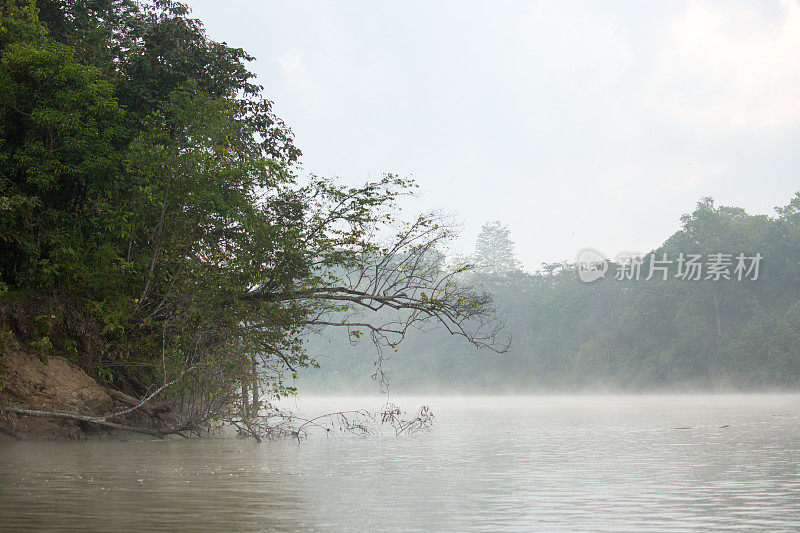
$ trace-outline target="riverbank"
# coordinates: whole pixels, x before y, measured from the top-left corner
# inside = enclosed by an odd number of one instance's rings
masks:
[[[24,410],[75,414],[75,418],[62,417],[32,416],[0,409],[0,439],[76,439],[119,434],[121,430],[100,425],[80,418],[102,417],[129,406],[130,402],[121,393],[107,389],[94,380],[76,365],[61,356],[43,357],[23,349],[7,349],[0,357],[0,368],[2,372],[2,389],[0,393],[0,406]],[[132,424],[142,423],[144,417],[133,411],[117,422]]]

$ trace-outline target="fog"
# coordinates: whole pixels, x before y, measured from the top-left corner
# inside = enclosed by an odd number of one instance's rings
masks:
[[[323,366],[301,374],[300,388],[315,393],[381,390],[389,382],[396,392],[491,393],[558,391],[719,391],[793,389],[800,378],[795,312],[799,300],[793,276],[795,215],[774,211],[793,200],[800,153],[793,148],[800,140],[800,5],[796,2],[674,2],[662,3],[454,2],[397,4],[349,3],[345,8],[286,2],[245,3],[196,0],[189,3],[214,38],[248,49],[257,58],[252,67],[304,151],[302,172],[339,177],[354,184],[390,171],[415,178],[421,187],[416,196],[401,203],[409,212],[437,210],[453,216],[461,235],[446,251],[454,258],[480,265],[470,282],[492,293],[511,343],[507,354],[478,349],[435,328],[427,333],[410,332],[403,342],[378,353],[372,343],[331,328],[309,339],[308,350]],[[612,273],[593,284],[579,283],[572,262],[587,247],[619,265],[618,253],[670,253],[670,281],[614,280]],[[682,280],[674,259],[686,253],[766,254],[761,280]]]
[[[228,529],[232,526],[257,530],[503,531],[556,530],[724,530],[735,529],[791,530],[795,527],[800,504],[797,476],[796,414],[800,405],[799,396],[736,396],[457,398],[404,398],[405,406],[428,401],[438,414],[438,430],[418,438],[310,439],[301,445],[288,441],[255,444],[222,440],[153,442],[33,442],[0,446],[0,475],[0,521],[12,528],[67,528],[98,530],[114,529],[122,521],[134,521],[149,529]],[[300,406],[310,412],[371,406],[363,398],[301,399]],[[26,490],[11,490],[13,483]]]

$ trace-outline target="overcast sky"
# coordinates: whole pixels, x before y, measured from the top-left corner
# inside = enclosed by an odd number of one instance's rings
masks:
[[[456,216],[464,225],[455,251],[469,251],[483,222],[496,219],[510,226],[521,262],[532,271],[543,261],[573,260],[581,248],[591,246],[612,257],[622,250],[649,251],[678,229],[680,215],[691,211],[702,196],[712,195],[718,204],[742,206],[752,213],[771,213],[800,189],[800,6],[795,0],[695,2],[515,2],[485,1],[323,2],[189,0],[194,15],[203,20],[212,38],[247,50],[258,59],[252,66],[280,115],[294,130],[305,170],[358,183],[390,171],[415,178],[421,186],[420,196],[406,206],[414,210],[439,209]]]

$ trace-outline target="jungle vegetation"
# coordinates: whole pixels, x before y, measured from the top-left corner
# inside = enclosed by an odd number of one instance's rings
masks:
[[[201,435],[215,420],[250,417],[261,407],[260,400],[294,393],[293,375],[316,362],[303,347],[304,334],[317,327],[342,327],[351,338],[369,337],[377,346],[393,349],[410,327],[435,322],[473,345],[503,351],[496,338],[500,327],[488,293],[463,284],[466,267],[447,265],[439,249],[453,234],[447,222],[434,215],[405,218],[397,209],[397,197],[414,192],[412,182],[391,174],[354,188],[329,179],[301,174],[298,165],[301,155],[289,127],[273,112],[273,106],[247,66],[253,59],[244,50],[213,41],[184,4],[170,0],[1,0],[0,5],[0,309],[4,349],[29,349],[45,360],[55,355],[67,357],[104,385],[144,401],[155,397],[172,405],[174,429]]]
[[[647,281],[648,262],[643,263],[641,279],[616,281],[610,268],[605,277],[588,284],[581,281],[572,262],[545,264],[535,273],[519,269],[508,229],[498,222],[484,225],[471,260],[477,266],[470,282],[493,293],[512,340],[509,353],[469,352],[436,331],[413,335],[381,366],[395,392],[470,392],[493,393],[562,391],[784,390],[800,388],[800,192],[776,210],[774,216],[749,214],[741,208],[717,206],[711,198],[703,198],[692,212],[681,217],[681,228],[653,252],[656,258],[695,254],[762,254],[758,279],[710,279],[682,279],[673,263],[665,281],[660,274]],[[308,373],[303,383],[305,390],[335,392],[374,390],[374,355],[362,345],[351,346],[332,330],[325,338],[310,338],[310,349],[325,365]]]

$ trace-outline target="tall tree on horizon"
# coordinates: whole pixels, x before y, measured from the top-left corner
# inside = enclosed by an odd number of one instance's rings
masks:
[[[521,269],[516,256],[514,243],[510,237],[510,228],[498,221],[492,221],[484,224],[477,239],[474,260],[475,266],[478,271],[491,274],[504,274]]]

